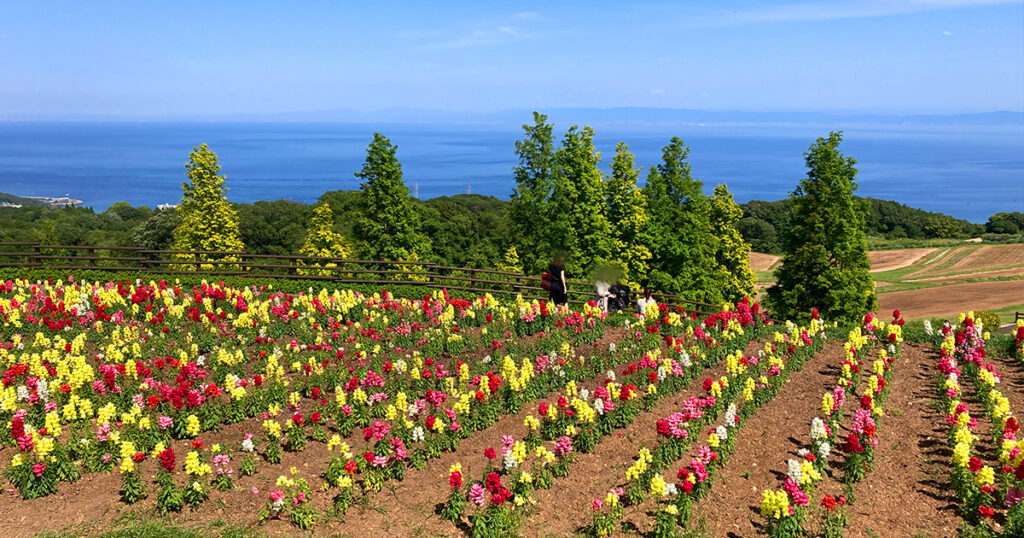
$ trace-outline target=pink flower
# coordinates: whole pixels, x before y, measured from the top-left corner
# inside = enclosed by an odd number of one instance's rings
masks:
[[[478,482],[471,485],[468,497],[472,502],[478,506],[483,506],[485,502],[485,492],[484,488],[482,484]]]
[[[1009,488],[1006,495],[1005,499],[1005,503],[1007,507],[1011,507],[1015,505],[1024,501],[1024,489],[1019,488],[1014,486]]]
[[[601,509],[603,505],[603,501],[599,498],[595,498],[593,502],[592,508],[595,512],[596,511]]]
[[[158,419],[158,424],[161,430],[165,430],[173,425],[174,421],[171,417],[165,416],[160,416]]]
[[[251,490],[254,496],[258,497],[259,495],[259,491],[257,487],[253,486]]]
[[[284,493],[281,489],[277,489],[271,492],[270,492],[269,496],[272,501],[278,501],[284,498]]]

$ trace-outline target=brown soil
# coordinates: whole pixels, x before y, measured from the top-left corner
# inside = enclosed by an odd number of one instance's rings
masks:
[[[750,252],[749,254],[750,268],[756,271],[766,271],[770,269],[779,261],[780,257],[775,255],[754,252]]]
[[[1024,299],[1024,280],[1014,280],[960,284],[915,290],[891,292],[879,294],[879,312],[887,312],[898,308],[906,319],[945,316],[955,316],[960,312],[984,310],[993,310],[1021,303]]]
[[[1012,244],[1008,245],[989,245],[978,248],[943,271],[948,272],[958,272],[982,269],[993,267],[1003,267],[1017,265],[1024,265],[1024,244]]]
[[[912,248],[905,249],[874,251],[869,251],[868,254],[872,272],[898,269],[909,266],[925,256],[935,251],[935,248]]]
[[[762,407],[750,417],[739,433],[734,452],[717,475],[708,495],[694,506],[691,521],[696,523],[703,519],[711,536],[755,536],[758,532],[761,494],[764,489],[779,487],[786,460],[796,456],[797,450],[805,445],[811,421],[820,405],[821,394],[834,384],[843,354],[841,342],[833,341],[814,357],[808,360],[801,371],[792,373],[787,382],[772,401]]]

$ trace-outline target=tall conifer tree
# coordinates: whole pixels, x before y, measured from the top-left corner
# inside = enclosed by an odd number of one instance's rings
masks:
[[[716,253],[717,272],[722,280],[722,294],[726,301],[735,302],[745,297],[753,297],[757,279],[749,264],[750,245],[744,241],[736,226],[743,215],[742,209],[735,202],[725,183],[716,186],[710,201],[710,217],[711,233],[716,239],[717,248]]]
[[[808,173],[791,196],[795,203],[790,223],[784,235],[784,254],[780,268],[776,271],[777,283],[768,291],[769,303],[777,318],[807,318],[810,310],[815,307],[826,319],[854,323],[865,313],[877,309],[877,296],[871,275],[865,233],[865,206],[853,197],[856,173],[855,160],[845,156],[837,149],[842,140],[842,132],[832,132],[826,137],[818,138],[804,155]]]
[[[524,138],[514,143],[519,162],[513,170],[516,184],[509,203],[509,224],[513,243],[526,271],[531,274],[539,272],[549,260],[551,245],[549,236],[550,220],[549,202],[554,181],[555,151],[552,124],[547,123],[547,116],[534,111],[534,125],[523,125]]]
[[[691,176],[690,164],[686,160],[690,150],[679,137],[673,137],[663,149],[662,163],[651,169],[643,193],[647,199],[650,222],[652,261],[652,284],[660,290],[679,294],[685,298],[717,304],[722,301],[721,284],[714,260],[716,240],[710,230],[709,203],[702,190],[702,183]]]
[[[414,261],[427,254],[428,246],[425,238],[420,231],[419,215],[409,195],[409,190],[403,179],[401,165],[396,156],[397,148],[386,136],[375,132],[373,139],[367,149],[367,155],[363,167],[355,175],[362,180],[360,188],[364,195],[364,205],[361,216],[354,231],[365,257],[375,260]]]
[[[600,156],[593,144],[593,130],[589,127],[579,128],[573,125],[566,134],[556,156],[557,165],[554,186],[551,198],[551,214],[550,236],[553,247],[567,251],[577,276],[589,276],[598,265],[608,260],[612,249],[611,229],[605,212],[605,188],[602,173],[599,168]]]
[[[620,142],[616,148],[616,154],[612,163],[612,172],[606,184],[607,198],[607,218],[612,228],[614,241],[612,258],[623,270],[624,280],[635,286],[647,278],[651,253],[648,247],[649,240],[648,233],[647,200],[637,186],[637,182],[640,170],[634,167],[634,157],[625,142]]]
[[[219,174],[221,167],[215,154],[205,143],[193,148],[189,162],[185,164],[188,181],[182,184],[183,196],[177,210],[182,220],[174,231],[171,250],[218,251],[241,251],[245,248],[240,234],[238,214],[226,198],[225,176]],[[197,258],[206,261],[237,261],[238,256],[203,254]],[[210,264],[203,268],[225,268],[226,266]],[[194,259],[193,255],[181,255],[178,259]]]

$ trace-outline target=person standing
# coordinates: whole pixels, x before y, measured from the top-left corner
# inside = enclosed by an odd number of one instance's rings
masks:
[[[550,300],[557,305],[563,305],[568,303],[566,278],[565,274],[564,255],[560,254],[556,254],[553,259],[548,268],[548,272],[551,278],[551,286],[549,292]]]
[[[637,302],[637,310],[638,314],[645,315],[649,305],[658,305],[652,296],[652,289],[645,282],[643,290],[643,295]]]

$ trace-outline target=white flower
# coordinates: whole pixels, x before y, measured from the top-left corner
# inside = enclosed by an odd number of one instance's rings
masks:
[[[594,401],[594,407],[597,414],[602,415],[603,415],[605,411],[604,406],[602,399],[598,398],[597,397]]]
[[[924,323],[924,329],[925,333],[929,336],[932,336],[934,333],[931,322],[930,320],[925,320]]]
[[[422,441],[425,437],[423,428],[420,426],[416,426],[412,432],[412,439],[415,443],[415,441]]]
[[[684,350],[679,353],[679,364],[685,368],[692,366],[691,357],[687,351]]]
[[[716,433],[718,436],[720,440],[726,440],[728,436],[727,432],[727,428],[723,425],[719,425],[716,429]]]
[[[255,448],[253,441],[249,438],[243,440],[241,444],[241,449],[246,452],[254,452]]]
[[[794,459],[789,459],[787,462],[787,476],[795,482],[795,483],[800,484],[802,475],[801,470],[801,463]]]
[[[818,456],[823,459],[827,459],[830,453],[831,449],[829,442],[822,442],[818,447]]]
[[[590,395],[589,390],[584,388],[585,389],[580,389],[579,394],[579,398],[583,401],[588,401]]]
[[[617,351],[617,347],[615,342],[611,342],[610,344],[609,342],[609,351],[610,353],[614,353]]]
[[[675,483],[670,483],[666,485],[666,489],[665,492],[666,496],[671,495],[677,495],[678,493],[678,489]]]
[[[505,454],[503,460],[503,464],[505,470],[516,468],[518,464],[515,459],[511,450]]]
[[[610,380],[615,381],[616,379],[615,373],[613,370],[609,369],[606,373],[605,377]]]
[[[815,417],[811,423],[810,436],[812,440],[818,440],[823,439],[827,437],[827,433],[826,426],[823,420],[819,417]]]
[[[736,420],[737,408],[735,403],[731,403],[723,417],[725,427],[734,427],[737,425]]]

